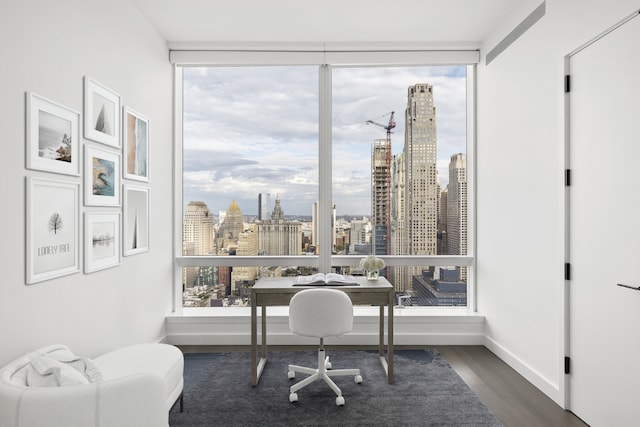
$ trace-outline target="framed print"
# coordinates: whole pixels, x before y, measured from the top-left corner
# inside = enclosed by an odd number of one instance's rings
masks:
[[[85,205],[90,206],[120,206],[120,155],[112,152],[88,145],[85,145],[85,182],[84,180]]]
[[[149,188],[126,185],[124,187],[124,199],[123,203],[124,207],[123,236],[123,255],[127,256],[149,251]]]
[[[75,273],[80,271],[79,250],[80,245],[79,228],[79,183],[66,182],[27,177],[27,201],[26,205],[27,217],[27,238],[26,283],[31,284]]]
[[[91,79],[85,76],[84,81],[84,137],[113,147],[120,148],[120,122],[121,100],[121,96]]]
[[[149,136],[149,120],[143,116],[129,108],[125,106],[123,114],[123,147],[124,145],[123,162],[124,178],[149,182],[148,173],[149,160],[148,156]]]
[[[102,212],[85,212],[84,273],[90,273],[115,266],[120,264],[120,213]]]
[[[79,129],[80,113],[49,100],[33,93],[27,93],[26,130],[27,139],[26,168],[76,176],[80,176],[80,133]]]

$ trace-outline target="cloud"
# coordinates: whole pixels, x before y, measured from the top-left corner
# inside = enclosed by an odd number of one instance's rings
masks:
[[[184,205],[193,200],[203,200],[214,213],[227,209],[232,200],[236,200],[245,215],[256,215],[258,193],[270,193],[272,202],[279,193],[285,214],[310,215],[311,206],[318,198],[318,67],[313,67],[205,67],[184,69],[184,143],[183,166]],[[401,153],[404,143],[404,111],[406,107],[408,87],[419,82],[434,85],[440,179],[444,189],[448,180],[448,160],[451,154],[465,151],[466,125],[466,96],[465,67],[392,67],[388,68],[337,68],[333,69],[332,110],[333,196],[339,214],[370,215],[370,186],[371,146],[374,139],[384,139],[387,133],[382,127],[366,124],[367,119],[386,124],[391,111],[395,111],[396,126],[392,135],[393,153]]]

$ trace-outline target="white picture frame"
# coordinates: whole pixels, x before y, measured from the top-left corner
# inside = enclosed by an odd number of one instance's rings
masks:
[[[149,181],[149,119],[126,106],[123,109],[123,178],[147,182]]]
[[[26,246],[26,284],[32,284],[55,278],[80,272],[80,229],[79,218],[80,204],[79,197],[80,183],[60,181],[31,177],[26,177],[27,192],[26,207],[27,216],[26,233],[27,237]]]
[[[129,256],[149,251],[149,188],[125,184],[123,192],[124,194],[123,209],[124,213],[123,228],[123,256]]]
[[[85,145],[84,193],[84,201],[86,206],[120,206],[120,154],[90,145]]]
[[[120,141],[121,99],[120,95],[85,75],[84,80],[84,137],[91,140],[117,148],[121,146]]]
[[[76,111],[31,92],[26,92],[26,168],[34,170],[38,170],[76,176],[80,176],[80,113]]]
[[[92,212],[85,212],[84,226],[84,272],[87,274],[119,265],[121,263],[120,248],[120,238],[121,216],[120,212]]]

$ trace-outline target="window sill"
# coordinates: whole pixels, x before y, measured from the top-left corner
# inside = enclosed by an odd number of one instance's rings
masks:
[[[394,342],[398,345],[483,345],[485,334],[485,320],[484,316],[466,309],[408,307],[402,308],[394,307]],[[250,307],[229,307],[227,308],[184,308],[182,314],[171,314],[166,317],[167,342],[178,345],[250,345]],[[379,307],[354,307],[354,330],[334,343],[345,345],[376,345],[378,339]],[[267,313],[268,343],[276,345],[292,345],[301,343],[300,338],[288,332],[288,307],[269,307]]]

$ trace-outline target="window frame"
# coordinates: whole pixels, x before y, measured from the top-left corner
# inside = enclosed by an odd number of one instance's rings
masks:
[[[179,315],[183,314],[182,300],[182,268],[193,266],[255,266],[272,265],[289,266],[306,265],[316,267],[321,271],[329,271],[332,266],[357,266],[362,256],[332,255],[329,250],[315,256],[182,256],[183,114],[183,68],[195,66],[282,66],[315,65],[319,67],[319,195],[318,230],[330,230],[332,199],[332,69],[342,67],[382,67],[464,65],[467,69],[467,219],[467,255],[381,255],[387,266],[468,266],[467,307],[446,307],[446,308],[476,313],[475,254],[475,210],[476,82],[476,65],[479,61],[479,50],[427,50],[399,48],[381,49],[377,46],[346,47],[342,45],[308,44],[303,46],[244,46],[232,45],[204,50],[170,50],[170,57],[174,70],[174,216],[173,314]],[[320,247],[331,247],[331,233],[320,233]],[[439,307],[412,307],[411,314],[423,314],[425,310],[433,310]]]

